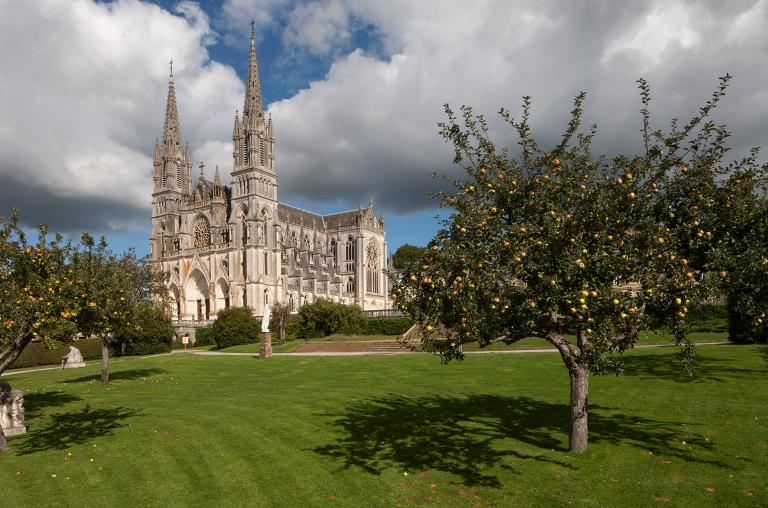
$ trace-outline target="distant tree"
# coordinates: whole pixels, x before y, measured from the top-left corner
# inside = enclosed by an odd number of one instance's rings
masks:
[[[217,318],[211,326],[213,338],[219,349],[235,345],[256,342],[260,340],[261,328],[261,324],[259,320],[254,317],[251,309],[247,307],[231,307],[218,312]]]
[[[121,328],[117,329],[112,340],[112,346],[118,353],[146,355],[167,352],[172,349],[172,339],[175,332],[168,311],[156,301],[139,301],[133,308],[133,317]]]
[[[423,247],[414,246],[406,243],[400,246],[395,252],[392,257],[392,264],[395,269],[402,270],[418,261],[424,253],[426,249]]]
[[[540,337],[557,348],[570,375],[570,451],[581,454],[588,443],[587,395],[589,374],[593,372],[621,372],[621,364],[614,355],[634,346],[646,305],[653,306],[673,330],[686,369],[694,352],[687,336],[687,308],[716,294],[722,286],[723,259],[716,247],[727,237],[728,225],[717,218],[716,200],[723,174],[740,172],[756,165],[754,158],[724,165],[726,130],[706,120],[728,86],[726,76],[708,104],[683,128],[673,121],[670,132],[651,131],[648,110],[650,93],[645,81],[640,81],[645,150],[638,156],[594,157],[591,146],[597,127],[581,131],[583,93],[577,97],[570,121],[560,143],[552,150],[543,150],[533,138],[529,122],[530,100],[525,97],[521,121],[515,121],[502,109],[501,116],[519,135],[520,156],[513,156],[509,149],[497,149],[490,138],[485,120],[464,106],[460,121],[446,105],[447,121],[441,125],[441,135],[455,148],[455,162],[465,170],[467,179],[448,179],[458,188],[454,194],[438,194],[442,205],[453,211],[433,240],[420,264],[410,266],[392,294],[403,311],[422,324],[424,348],[440,354],[444,361],[462,358],[462,344],[477,342],[483,347],[496,342],[512,343],[527,337]],[[436,329],[448,328],[450,340],[435,336]]]
[[[271,308],[271,320],[278,332],[277,344],[281,344],[285,343],[285,335],[286,329],[290,315],[290,307],[284,303],[276,302]]]
[[[97,242],[89,234],[83,234],[81,240],[83,250],[76,252],[71,263],[80,289],[79,304],[81,310],[75,318],[78,330],[86,335],[96,335],[101,339],[102,356],[101,383],[107,385],[109,377],[109,353],[112,340],[116,331],[131,328],[136,305],[146,297],[147,288],[142,287],[143,277],[140,266],[132,251],[118,256],[111,252],[104,238]]]

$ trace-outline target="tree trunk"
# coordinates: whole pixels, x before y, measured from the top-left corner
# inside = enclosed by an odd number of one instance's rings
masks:
[[[285,342],[285,323],[281,321],[279,328],[279,344],[284,344]]]
[[[570,408],[571,424],[569,438],[569,451],[578,454],[582,453],[586,450],[588,442],[588,413],[587,407],[589,374],[590,370],[589,366],[578,365],[574,365],[569,368],[571,393],[570,402]]]
[[[107,336],[103,333],[100,338],[101,338],[101,351],[102,355],[101,370],[101,381],[102,385],[108,385],[109,375],[109,344]]]
[[[7,348],[0,353],[0,374],[2,374],[18,357],[33,337],[31,333],[27,333],[27,327],[23,325],[18,336]]]
[[[9,450],[9,449],[5,435],[2,429],[2,427],[0,427],[0,452],[5,452]]]

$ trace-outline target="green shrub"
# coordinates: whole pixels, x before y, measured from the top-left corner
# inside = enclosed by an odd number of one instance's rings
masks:
[[[172,345],[172,340],[175,332],[173,328],[169,317],[163,308],[151,302],[142,302],[137,305],[133,322],[130,326],[116,332],[112,340],[112,349],[115,355],[146,355],[170,352]]]
[[[381,318],[368,318],[367,322],[367,326],[365,331],[365,335],[402,335],[410,329],[414,322],[408,317]]]
[[[689,306],[688,317],[691,332],[724,332],[728,331],[727,318],[728,320],[728,312],[726,305],[718,304],[703,304]],[[656,330],[665,330],[667,327],[664,321],[664,311],[659,311],[650,306],[646,307],[646,322],[649,329]]]
[[[291,315],[288,319],[285,332],[286,338],[286,342],[298,339],[300,335],[300,326],[301,320],[298,315]]]
[[[219,349],[240,344],[258,342],[260,338],[261,328],[261,324],[259,320],[254,317],[250,308],[236,307],[230,307],[230,308],[219,311],[216,321],[211,325],[213,338]]]
[[[197,328],[195,332],[195,346],[202,346],[211,345],[215,343],[213,333],[213,325],[209,325],[203,327]]]
[[[56,341],[51,348],[46,348],[42,342],[32,342],[28,344],[19,356],[9,368],[26,368],[47,365],[59,365],[63,356],[67,355],[70,346],[76,347],[81,353],[85,360],[99,359],[101,355],[100,339],[96,338],[92,339],[84,339],[69,341]]]
[[[730,295],[727,304],[729,341],[740,344],[759,343],[764,343],[768,342],[768,326],[765,324],[758,324],[754,315],[750,316],[750,309],[753,314],[760,310],[756,311],[749,295],[743,294],[738,295]]]
[[[299,308],[299,336],[322,337],[331,335],[335,333],[348,334],[360,334],[366,330],[366,319],[359,307],[341,304],[321,298],[311,304],[305,304]]]

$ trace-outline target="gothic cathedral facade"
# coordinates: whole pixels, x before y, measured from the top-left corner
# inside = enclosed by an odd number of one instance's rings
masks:
[[[204,165],[200,163],[200,176],[192,181],[192,162],[189,147],[182,142],[173,75],[169,82],[163,137],[155,146],[150,258],[156,267],[166,273],[173,317],[177,324],[205,322],[214,319],[219,310],[232,306],[248,306],[257,315],[262,315],[265,306],[277,302],[286,303],[293,309],[321,298],[360,306],[364,311],[391,308],[386,273],[387,247],[383,216],[377,216],[372,204],[365,208],[327,215],[316,214],[278,201],[278,178],[275,162],[275,136],[272,118],[265,118],[254,40],[252,33],[246,90],[242,119],[236,112],[233,133],[233,161],[230,186],[223,185],[218,166],[212,181],[204,177]]]

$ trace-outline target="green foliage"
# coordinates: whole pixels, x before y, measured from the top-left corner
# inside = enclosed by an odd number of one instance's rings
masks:
[[[392,256],[392,264],[393,268],[400,270],[406,269],[409,266],[413,265],[419,261],[426,251],[426,247],[419,247],[412,245],[406,243],[399,247]]]
[[[130,355],[144,355],[162,353],[171,351],[172,339],[175,333],[169,317],[164,309],[154,302],[139,302],[134,309],[134,314],[129,325],[123,327],[117,331],[112,339],[112,349],[119,354]]]
[[[297,315],[292,314],[288,318],[285,331],[286,335],[286,341],[297,340],[300,336],[300,328],[301,318]]]
[[[260,340],[261,324],[259,320],[254,317],[251,308],[235,307],[230,308],[219,311],[217,318],[211,326],[213,338],[219,349],[240,344],[257,342]]]
[[[100,358],[101,354],[100,339],[85,339],[70,341],[51,341],[47,344],[42,341],[33,341],[23,350],[15,361],[11,364],[10,368],[25,368],[50,365],[60,365],[62,357],[69,353],[69,347],[74,346],[79,350],[85,360],[90,360]]]
[[[48,229],[44,226],[38,227],[36,242],[29,242],[25,233],[19,224],[18,212],[14,211],[12,217],[0,217],[0,374],[9,366],[31,340],[42,340],[53,346],[53,340],[68,338],[76,335],[77,330],[72,320],[80,310],[79,300],[80,288],[70,265],[75,249],[70,242],[64,242],[60,234],[51,240],[47,239]]]
[[[446,349],[444,341],[431,343],[431,334],[425,335],[425,345],[439,347],[444,360],[461,358],[460,346],[467,342],[514,342],[530,335],[544,338],[560,349],[568,366],[579,364],[595,370],[619,366],[609,355],[632,347],[645,317],[643,309],[652,307],[683,345],[686,341],[689,308],[715,294],[721,284],[724,262],[716,246],[727,238],[728,226],[717,219],[729,194],[718,178],[726,172],[758,172],[754,157],[727,166],[723,163],[727,130],[704,120],[725,92],[727,76],[706,106],[682,129],[674,122],[669,133],[651,131],[647,112],[650,96],[646,83],[641,81],[646,151],[636,156],[595,157],[590,149],[596,127],[579,133],[584,95],[577,97],[571,119],[560,144],[550,151],[542,150],[532,136],[529,123],[530,101],[526,97],[521,121],[516,122],[502,109],[502,116],[520,136],[521,156],[513,158],[508,149],[498,149],[491,141],[484,118],[462,107],[462,122],[447,107],[448,121],[441,125],[444,138],[455,146],[455,161],[466,170],[467,180],[451,180],[458,190],[452,194],[439,194],[441,204],[454,212],[431,243],[421,266],[411,267],[394,291],[401,308],[430,330],[441,324],[453,331],[453,346]],[[562,330],[574,331],[575,342],[564,337]],[[625,290],[637,284],[641,291]]]
[[[402,335],[410,329],[413,324],[413,320],[406,316],[402,317],[386,318],[368,318],[364,335]]]
[[[202,346],[211,345],[215,343],[214,337],[213,326],[209,325],[203,327],[197,328],[195,332],[195,346]]]
[[[759,307],[754,301],[752,295],[746,294],[730,294],[727,303],[727,309],[728,313],[727,318],[729,337],[730,341],[741,344],[756,343],[764,343],[768,342],[768,328],[761,318],[756,319],[753,309],[757,307],[762,309],[765,304],[759,301]],[[760,319],[760,323],[756,320]]]
[[[366,328],[366,318],[359,307],[352,305],[346,305],[319,298],[314,303],[302,305],[298,314],[300,319],[299,330],[300,335],[306,335],[310,337],[324,337],[335,333],[348,334],[357,334],[363,332]]]
[[[728,130],[707,118],[725,93],[730,76],[725,76],[709,101],[685,126],[674,120],[668,132],[650,129],[650,89],[640,80],[644,151],[637,155],[595,156],[591,147],[597,126],[581,130],[583,94],[578,96],[560,144],[549,150],[542,149],[532,135],[530,123],[531,100],[525,97],[521,117],[517,122],[503,109],[500,116],[519,137],[519,155],[493,144],[485,119],[463,106],[460,118],[446,105],[447,121],[440,125],[443,138],[454,146],[455,161],[467,175],[462,179],[445,178],[455,186],[455,192],[437,194],[442,206],[452,210],[419,265],[409,267],[392,294],[398,305],[424,328],[423,348],[441,355],[444,361],[463,358],[462,345],[475,342],[483,346],[498,342],[513,343],[530,336],[545,339],[558,349],[571,377],[572,397],[572,451],[586,449],[586,377],[589,372],[621,371],[616,355],[634,346],[645,320],[645,309],[650,307],[675,336],[685,368],[689,371],[694,349],[688,338],[690,308],[722,292],[743,248],[738,243],[740,234],[726,218],[728,209],[754,209],[766,168],[758,165],[757,152],[735,163],[726,162]],[[748,316],[758,324],[763,316],[757,305],[753,305]],[[768,260],[757,245],[751,266]],[[449,331],[450,341],[433,333],[443,327]],[[747,275],[737,279],[746,287]],[[755,225],[759,214],[749,213]],[[764,238],[765,226],[755,236]]]

